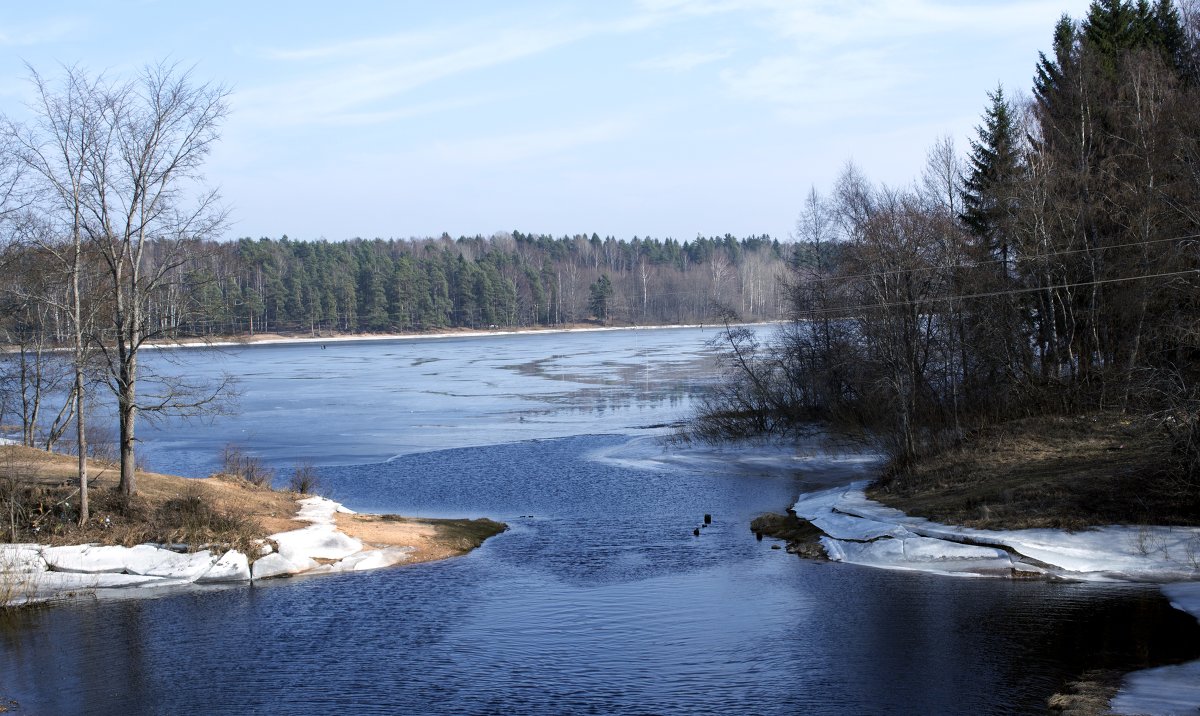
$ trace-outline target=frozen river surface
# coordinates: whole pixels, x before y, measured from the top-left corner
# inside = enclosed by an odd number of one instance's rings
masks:
[[[1195,657],[1179,644],[1196,641],[1194,619],[1170,609],[1154,587],[1008,582],[944,577],[805,562],[752,537],[747,523],[763,511],[783,511],[802,492],[863,477],[863,460],[811,451],[705,450],[663,444],[664,427],[683,418],[712,374],[704,344],[713,330],[680,329],[244,348],[218,358],[180,352],[192,372],[240,376],[242,414],[207,424],[168,423],[143,431],[144,451],[154,469],[200,475],[213,471],[222,446],[234,441],[282,471],[302,459],[317,463],[326,492],[356,509],[436,516],[487,516],[507,521],[512,529],[465,558],[377,572],[290,580],[160,597],[77,603],[14,615],[0,625],[0,690],[31,714],[297,713],[970,714],[1043,712],[1047,696],[1087,669],[1136,667]],[[714,523],[692,536],[707,512]]]

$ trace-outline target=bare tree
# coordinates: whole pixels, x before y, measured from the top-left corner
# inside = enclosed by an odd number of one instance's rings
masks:
[[[92,79],[77,67],[66,68],[58,83],[50,83],[30,67],[30,76],[36,90],[36,98],[31,108],[36,119],[28,128],[7,123],[4,134],[16,148],[16,154],[30,181],[25,186],[30,202],[36,204],[49,230],[35,234],[31,242],[36,249],[53,257],[59,269],[65,275],[66,295],[58,306],[70,321],[74,374],[73,397],[78,461],[77,470],[80,493],[80,525],[89,519],[85,404],[87,383],[85,371],[89,358],[86,336],[91,324],[85,313],[84,276],[86,269],[84,220],[86,200],[90,191],[88,166],[93,157],[104,153],[102,146],[111,141],[112,129],[99,121],[105,112],[106,99],[101,78]]]
[[[147,303],[166,286],[173,271],[183,263],[195,240],[216,236],[226,219],[215,192],[201,187],[203,161],[218,138],[218,126],[227,113],[227,89],[219,85],[194,83],[189,73],[167,64],[146,67],[137,81],[107,88],[97,110],[100,133],[109,140],[94,143],[83,169],[88,189],[83,227],[100,257],[106,273],[107,327],[98,340],[108,383],[116,396],[119,425],[120,489],[126,496],[135,493],[135,430],[139,410],[188,412],[204,408],[220,398],[220,390],[201,396],[194,387],[175,381],[143,407],[138,400],[139,352],[146,342],[164,336],[161,328],[147,321]]]

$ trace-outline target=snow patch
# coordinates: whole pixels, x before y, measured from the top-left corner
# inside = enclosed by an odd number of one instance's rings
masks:
[[[960,547],[965,543],[994,546],[1051,566],[1050,574],[1080,580],[1171,581],[1200,579],[1196,556],[1200,540],[1200,528],[1111,526],[1072,533],[1047,529],[1015,530],[983,530],[939,524],[869,500],[864,493],[865,481],[803,495],[794,506],[795,512],[835,539],[867,541],[887,536],[898,538],[919,537],[932,538],[935,542],[921,543],[925,562],[961,559]],[[895,559],[889,559],[890,547],[867,551],[872,566],[912,569],[915,561],[900,550]],[[841,550],[847,554],[859,554],[862,550]]]
[[[415,547],[392,547],[365,551],[361,541],[338,530],[335,523],[336,513],[354,514],[338,502],[321,497],[310,497],[298,501],[298,521],[310,522],[308,526],[271,535],[275,548],[265,541],[261,546],[262,556],[251,566],[246,555],[235,550],[228,551],[219,557],[209,550],[183,554],[151,543],[132,547],[89,545],[52,547],[30,544],[0,544],[0,577],[18,586],[21,600],[37,601],[75,592],[132,588],[159,588],[178,585],[241,582],[305,573],[348,572],[383,568],[409,560]]]
[[[319,566],[315,560],[304,558],[292,560],[280,553],[272,553],[256,561],[251,567],[251,578],[255,581],[274,577],[294,575],[314,569]]]
[[[362,542],[341,532],[331,524],[315,524],[305,528],[275,534],[270,537],[278,546],[278,554],[289,560],[298,561],[305,559],[341,559],[362,550],[363,546]]]
[[[124,573],[127,548],[118,546],[105,546],[90,544],[44,548],[42,554],[51,571],[92,574],[101,573]]]
[[[361,552],[347,557],[332,566],[331,571],[336,572],[365,571],[389,567],[408,560],[416,549],[412,547],[391,547]]]
[[[5,544],[0,546],[0,572],[17,573],[33,573],[46,571],[48,566],[42,555],[42,546],[34,544]]]
[[[355,514],[351,511],[339,503],[319,496],[315,496],[296,501],[301,507],[295,519],[299,521],[304,521],[317,524],[334,525],[334,513]]]
[[[209,571],[217,559],[209,550],[188,554],[181,554],[149,545],[139,545],[126,550],[124,558],[125,572],[130,574],[152,576],[189,581],[194,581]]]
[[[936,539],[912,536],[901,538],[886,537],[869,542],[847,541],[826,537],[820,540],[831,560],[868,566],[936,572],[952,574],[1009,574],[1014,566],[1007,552],[998,549],[959,544]]]
[[[1120,690],[1109,705],[1112,713],[1123,714],[1194,714],[1200,711],[1200,660],[1186,663],[1143,670],[1127,675]]]
[[[196,583],[221,583],[250,581],[251,573],[247,555],[235,550],[230,550],[217,560],[208,571],[196,579]]]

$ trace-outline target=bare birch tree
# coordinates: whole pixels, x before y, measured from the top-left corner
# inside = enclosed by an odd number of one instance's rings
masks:
[[[89,519],[86,423],[85,407],[87,383],[85,372],[89,357],[87,337],[91,322],[86,317],[83,289],[85,266],[84,230],[85,204],[88,192],[88,164],[95,155],[102,153],[98,146],[111,140],[111,131],[99,121],[104,112],[105,100],[101,78],[91,79],[78,67],[69,67],[57,83],[50,83],[30,67],[31,81],[37,93],[31,108],[35,119],[29,127],[7,124],[5,133],[15,145],[20,163],[26,168],[30,181],[26,186],[31,201],[37,204],[49,230],[35,235],[31,242],[37,250],[52,256],[65,277],[66,295],[59,306],[70,321],[74,375],[72,391],[76,431],[77,471],[80,494],[80,525]]]
[[[220,389],[203,396],[179,380],[141,406],[138,401],[139,352],[148,341],[162,337],[162,330],[147,320],[147,303],[166,286],[171,275],[183,263],[195,240],[215,237],[226,219],[215,192],[203,188],[201,168],[218,135],[218,126],[227,113],[228,89],[219,85],[194,83],[189,73],[169,64],[149,65],[135,82],[107,88],[98,119],[102,133],[112,141],[95,142],[84,168],[88,190],[83,227],[100,257],[105,271],[107,328],[98,342],[108,383],[116,396],[119,425],[120,489],[125,496],[136,493],[135,460],[136,421],[141,410],[188,412],[210,405],[219,397]]]

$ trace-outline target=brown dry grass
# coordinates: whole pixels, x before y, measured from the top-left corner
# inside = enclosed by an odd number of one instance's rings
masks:
[[[138,494],[129,500],[117,492],[118,472],[112,465],[96,460],[89,461],[89,492],[91,520],[83,528],[76,524],[78,499],[75,458],[17,446],[1,446],[0,451],[0,481],[7,486],[2,499],[8,499],[15,489],[27,512],[16,539],[55,544],[101,543],[130,545],[145,542],[213,543],[245,548],[250,541],[277,531],[295,528],[296,506],[292,495],[252,485],[236,478],[212,477],[200,480],[143,471],[137,472]],[[5,521],[3,538],[7,538],[9,524]]]
[[[1077,680],[1070,683],[1059,693],[1052,695],[1048,701],[1048,708],[1050,713],[1066,716],[1097,716],[1113,713],[1108,705],[1118,692],[1123,674],[1115,670],[1094,670],[1084,674]]]
[[[249,542],[308,524],[295,520],[297,493],[276,491],[227,474],[198,479],[138,471],[138,494],[128,501],[116,492],[118,472],[111,464],[89,461],[91,518],[84,528],[75,524],[72,511],[78,502],[75,458],[17,446],[0,446],[0,483],[19,485],[40,529],[34,534],[26,523],[17,540],[57,544],[96,543],[130,545],[147,542],[227,545],[251,554]],[[371,546],[415,546],[412,562],[424,562],[462,555],[479,546],[486,539],[507,529],[505,525],[488,520],[418,519],[387,515],[335,515],[339,529]],[[0,540],[7,539],[7,523],[1,525]]]
[[[869,497],[912,514],[942,522],[988,529],[1014,529],[1040,527],[1076,529],[1109,524],[1200,524],[1200,493],[1182,479],[1171,455],[1171,446],[1165,435],[1150,423],[1108,412],[1081,416],[1032,418],[994,426],[972,436],[962,445],[921,460],[911,468],[881,480],[868,490]]]

